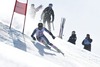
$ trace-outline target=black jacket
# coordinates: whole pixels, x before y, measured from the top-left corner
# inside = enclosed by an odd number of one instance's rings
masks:
[[[41,19],[51,19],[51,15],[52,16],[52,20],[51,20],[53,23],[54,19],[54,12],[52,8],[50,7],[46,7],[43,11],[41,15]]]
[[[72,34],[69,38],[68,42],[75,44],[75,43],[77,39],[76,34]]]

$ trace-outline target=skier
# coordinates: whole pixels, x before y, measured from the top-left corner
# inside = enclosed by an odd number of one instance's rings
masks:
[[[69,38],[68,42],[72,43],[73,44],[77,44],[75,43],[77,39],[75,32],[76,31],[72,31],[72,33],[70,37]]]
[[[41,20],[43,20],[44,27],[47,20],[48,27],[48,30],[51,31],[51,24],[49,23],[53,23],[54,19],[54,12],[52,8],[53,4],[50,3],[49,6],[44,9],[41,15]],[[51,18],[52,15],[52,20]]]
[[[38,28],[36,28],[33,32],[31,36],[33,39],[34,40],[36,40],[37,38],[38,41],[43,43],[46,47],[50,49],[51,48],[47,45],[53,46],[52,47],[58,51],[56,52],[60,52],[60,50],[55,46],[51,43],[49,41],[43,33],[45,31],[51,35],[54,40],[55,38],[55,36],[49,31],[48,31],[45,27],[44,28],[42,23],[38,23]],[[36,33],[36,39],[34,36]]]
[[[91,39],[89,34],[87,34],[85,39],[82,41],[82,45],[84,45],[84,49],[89,50],[87,51],[91,51],[91,45],[92,39]]]

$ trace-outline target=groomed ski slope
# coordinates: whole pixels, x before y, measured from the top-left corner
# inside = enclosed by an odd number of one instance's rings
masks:
[[[0,23],[0,41],[2,42],[4,42],[0,44],[1,45],[0,48],[3,48],[1,49],[0,50],[0,58],[1,62],[0,67],[6,67],[5,63],[9,64],[7,66],[10,67],[32,67],[37,65],[37,67],[42,67],[40,66],[47,67],[100,67],[100,57],[96,55],[91,52],[87,51],[83,49],[78,48],[78,47],[67,42],[57,37],[54,40],[48,35],[50,41],[56,46],[60,49],[61,49],[61,51],[65,53],[65,56],[61,55],[63,54],[57,53],[52,47],[52,50],[48,50],[44,45],[36,41],[35,44],[31,42],[31,38],[29,36],[25,35],[23,37],[22,33],[14,29],[9,30],[9,26],[6,25],[2,23]],[[4,43],[4,45],[2,44]],[[3,66],[1,65],[5,65]]]
[[[58,65],[51,62],[40,57],[36,56],[24,51],[18,49],[3,43],[4,42],[0,42],[1,46],[0,44],[0,67],[42,67],[40,66],[47,67],[53,67],[53,66],[57,67],[61,67],[62,66],[58,66]],[[45,66],[44,64],[45,62]]]

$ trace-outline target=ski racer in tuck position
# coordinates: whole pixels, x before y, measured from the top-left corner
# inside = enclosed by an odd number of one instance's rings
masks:
[[[38,28],[35,29],[34,30],[31,36],[33,38],[33,40],[36,40],[37,39],[39,42],[42,42],[45,46],[50,49],[50,46],[53,47],[54,49],[57,50],[57,52],[62,52],[55,46],[52,43],[50,43],[46,36],[43,33],[45,31],[51,35],[53,39],[55,39],[55,36],[48,30],[45,27],[44,28],[42,23],[38,23]],[[36,38],[34,36],[36,34]],[[50,46],[49,45],[50,45]]]

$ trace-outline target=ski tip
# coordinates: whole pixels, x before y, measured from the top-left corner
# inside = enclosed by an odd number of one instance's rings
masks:
[[[64,53],[61,54],[64,56]]]

